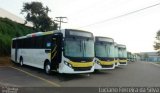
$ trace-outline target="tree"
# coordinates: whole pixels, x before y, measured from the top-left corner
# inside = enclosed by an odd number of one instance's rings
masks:
[[[26,13],[25,20],[26,18],[26,22],[24,23],[31,22],[33,23],[33,26],[34,30],[39,31],[44,31],[42,32],[46,31],[53,30],[57,29],[57,24],[48,16],[48,12],[52,11],[46,6],[45,8],[41,2],[32,2],[30,3],[24,3],[23,5],[23,9],[21,11],[22,14]]]
[[[155,41],[153,46],[155,50],[157,50],[158,55],[160,55],[160,29],[157,33],[156,38],[155,36],[156,40],[157,41]]]
[[[149,56],[146,52],[143,56],[143,57],[147,62],[149,57]]]

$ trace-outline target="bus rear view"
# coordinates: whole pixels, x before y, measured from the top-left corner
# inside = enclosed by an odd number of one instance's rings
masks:
[[[103,69],[113,69],[115,68],[114,57],[114,40],[112,38],[104,37],[95,37],[95,69],[100,69],[98,70]]]

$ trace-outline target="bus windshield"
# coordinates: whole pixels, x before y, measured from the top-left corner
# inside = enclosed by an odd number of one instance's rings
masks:
[[[94,41],[93,40],[81,39],[73,39],[69,38],[65,40],[64,45],[64,52],[65,56],[72,57],[94,57]]]
[[[118,57],[118,48],[119,47],[115,46],[114,51],[114,56],[117,57]]]
[[[127,52],[125,48],[119,48],[119,52],[118,53],[119,57],[127,58]]]
[[[109,44],[96,44],[95,47],[96,57],[114,57],[114,45],[111,43],[107,43]]]

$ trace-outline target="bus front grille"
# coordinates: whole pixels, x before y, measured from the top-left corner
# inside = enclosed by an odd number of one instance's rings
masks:
[[[102,68],[109,68],[113,67],[113,65],[102,65]]]
[[[126,62],[118,62],[121,64],[126,64]]]
[[[91,70],[92,67],[73,67],[74,71],[84,71]]]

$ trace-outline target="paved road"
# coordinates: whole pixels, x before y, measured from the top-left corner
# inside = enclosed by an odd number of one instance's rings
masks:
[[[52,75],[48,75],[44,74],[42,70],[26,66],[22,67],[20,67],[17,65],[13,65],[14,68],[10,67],[0,67],[0,86],[8,85],[9,86],[13,86],[32,87],[145,87],[159,87],[160,85],[160,67],[146,62],[136,62],[134,63],[129,63],[129,65],[127,66],[119,67],[114,70],[112,70],[96,72],[92,73],[89,77],[88,74],[74,75],[68,75],[64,74],[52,73]]]

